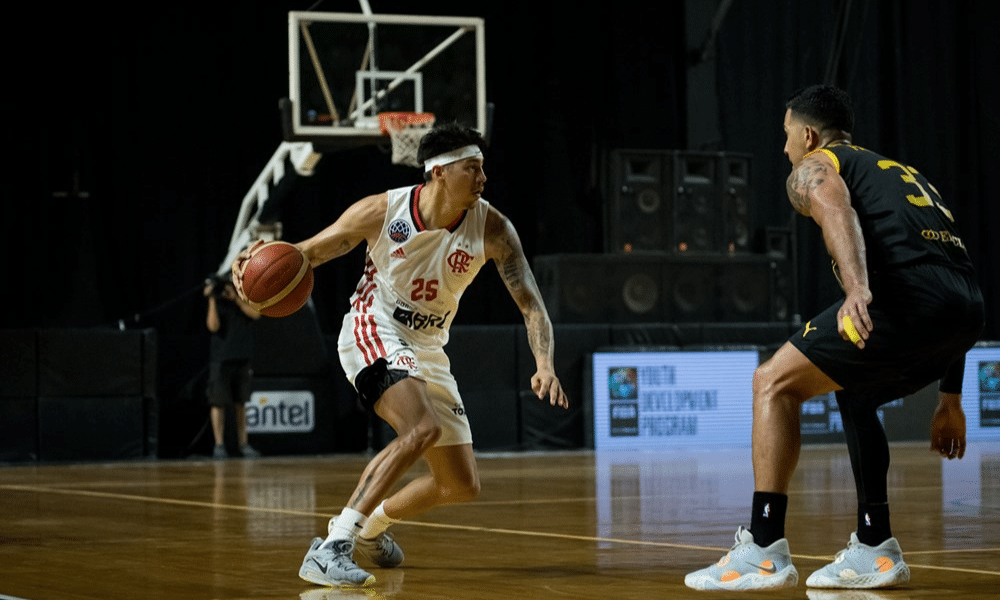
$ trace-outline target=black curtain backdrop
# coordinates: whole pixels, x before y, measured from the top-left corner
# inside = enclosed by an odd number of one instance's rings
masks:
[[[726,146],[755,153],[758,207],[770,223],[793,222],[798,238],[801,301],[806,318],[840,297],[819,232],[812,220],[793,215],[783,189],[790,165],[782,153],[784,141],[781,125],[785,101],[797,88],[814,83],[832,83],[850,92],[857,112],[854,142],[911,165],[927,175],[953,209],[987,298],[987,339],[998,339],[998,286],[993,269],[1000,259],[1000,249],[995,232],[1000,216],[995,190],[988,184],[988,173],[1000,155],[990,141],[1000,134],[996,102],[1000,88],[995,74],[1000,66],[1000,49],[994,31],[1000,23],[1000,9],[990,2],[916,0],[842,1],[830,3],[734,3],[718,36],[720,118]]]
[[[155,3],[136,13],[132,5],[47,6],[16,15],[12,22],[42,24],[43,34],[25,45],[11,75],[13,139],[23,141],[9,173],[13,190],[5,220],[16,251],[7,257],[8,303],[0,327],[153,327],[173,335],[204,332],[203,280],[224,258],[241,201],[281,140],[278,100],[287,93],[287,12],[291,10],[360,11],[352,0],[317,2],[278,1],[253,4]],[[782,153],[781,121],[786,97],[800,86],[827,80],[847,88],[858,106],[856,141],[914,166],[929,176],[954,209],[990,302],[987,338],[997,340],[997,284],[991,269],[1000,257],[997,202],[986,178],[997,158],[997,11],[992,1],[844,0],[828,3],[732,2],[705,57],[715,67],[719,150],[753,153],[757,225],[795,225],[804,318],[837,296],[815,225],[790,213],[783,186],[789,167]],[[697,0],[656,5],[625,0],[584,9],[578,3],[468,2],[443,1],[415,8],[411,2],[370,0],[375,12],[481,16],[486,19],[488,98],[496,106],[486,197],[515,221],[529,258],[551,252],[602,252],[602,157],[617,148],[686,149],[689,58],[686,48],[685,18],[697,11],[709,23],[720,3]],[[326,155],[313,178],[301,179],[281,210],[287,240],[297,241],[328,225],[351,201],[389,187],[419,181],[419,171],[390,165],[384,149],[366,148]],[[361,249],[318,271],[315,300],[322,329],[334,332],[361,270]],[[520,319],[492,268],[469,290],[458,323],[516,323]]]

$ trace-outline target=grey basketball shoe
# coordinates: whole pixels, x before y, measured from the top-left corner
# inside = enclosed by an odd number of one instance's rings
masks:
[[[392,568],[400,565],[404,559],[404,554],[400,547],[395,541],[391,534],[384,532],[377,537],[373,539],[358,538],[356,542],[358,551],[376,565],[385,568]]]
[[[312,541],[309,551],[305,555],[299,574],[302,579],[319,585],[330,586],[369,586],[375,584],[375,576],[358,567],[352,557],[355,544],[349,540],[336,540],[328,547],[322,547],[324,539],[316,536]]]

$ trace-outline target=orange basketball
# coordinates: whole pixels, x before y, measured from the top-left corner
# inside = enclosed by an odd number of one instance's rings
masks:
[[[251,254],[242,266],[242,286],[245,299],[256,310],[262,314],[271,317],[284,317],[297,311],[309,300],[314,280],[313,269],[300,250],[292,244],[280,241],[271,241],[263,244],[253,249]]]

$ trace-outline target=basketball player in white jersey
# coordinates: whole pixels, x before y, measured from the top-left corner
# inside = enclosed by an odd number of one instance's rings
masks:
[[[322,585],[371,585],[375,578],[353,561],[354,546],[378,567],[398,567],[404,555],[386,529],[395,521],[410,518],[433,507],[472,500],[480,488],[469,423],[443,348],[462,293],[488,259],[494,260],[510,294],[523,315],[537,370],[530,381],[534,394],[555,406],[568,407],[568,401],[554,370],[552,326],[514,227],[507,218],[481,198],[486,178],[483,168],[485,143],[477,132],[452,123],[432,129],[423,139],[417,156],[426,169],[424,184],[389,191],[359,200],[322,232],[298,244],[314,267],[346,254],[362,242],[367,242],[366,267],[343,322],[339,343],[340,361],[365,406],[370,407],[396,430],[397,437],[370,461],[342,514],[330,520],[327,539],[315,538],[298,573],[305,580]],[[388,496],[393,484],[422,456],[431,471]]]

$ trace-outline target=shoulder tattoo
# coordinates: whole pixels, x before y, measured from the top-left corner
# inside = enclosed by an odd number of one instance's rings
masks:
[[[805,159],[789,176],[786,182],[786,188],[789,199],[794,209],[805,216],[810,216],[810,193],[823,184],[828,177],[828,166],[820,161],[813,159]]]

